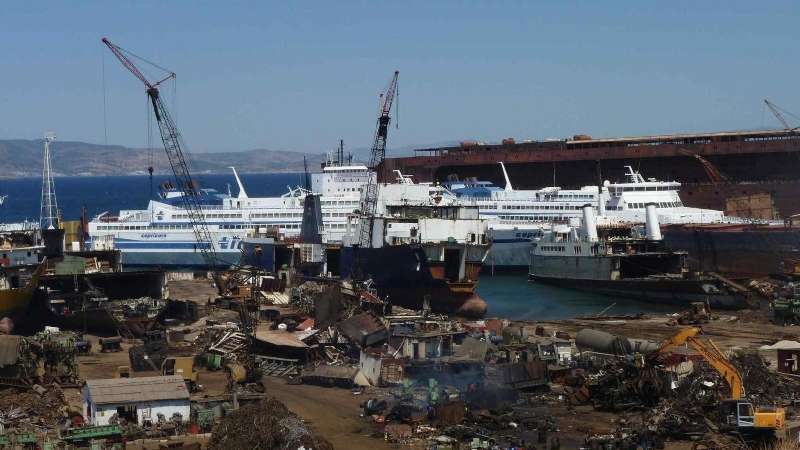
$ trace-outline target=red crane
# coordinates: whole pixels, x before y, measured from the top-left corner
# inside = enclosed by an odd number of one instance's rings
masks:
[[[128,70],[145,85],[148,98],[150,99],[166,153],[178,186],[182,193],[182,201],[190,219],[197,243],[196,248],[198,247],[206,263],[212,271],[216,268],[218,261],[212,237],[205,220],[197,185],[192,178],[182,149],[183,145],[181,136],[174,122],[160,97],[158,86],[168,80],[177,77],[174,73],[151,63],[148,63],[166,72],[167,76],[157,81],[151,82],[131,60],[128,55],[140,59],[139,57],[103,38],[102,41]]]
[[[376,131],[371,151],[369,166],[371,172],[364,196],[362,200],[361,211],[360,236],[359,243],[360,247],[372,247],[373,225],[377,207],[378,195],[378,179],[377,169],[385,159],[386,142],[390,120],[390,113],[397,90],[399,71],[395,71],[387,89],[380,97],[380,108]]]

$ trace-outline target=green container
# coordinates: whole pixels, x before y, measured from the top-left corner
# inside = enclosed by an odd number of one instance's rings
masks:
[[[207,353],[203,356],[205,356],[205,364],[208,369],[213,370],[217,370],[222,368],[222,356],[217,354]]]
[[[102,426],[81,427],[68,429],[64,434],[63,439],[67,441],[79,441],[92,439],[116,437],[117,436],[122,436],[122,428],[118,425],[108,425]]]
[[[38,440],[36,435],[31,433],[23,433],[21,434],[17,434],[16,437],[16,443],[19,444],[37,444]]]

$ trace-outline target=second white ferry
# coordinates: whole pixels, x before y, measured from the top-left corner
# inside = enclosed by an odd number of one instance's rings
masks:
[[[485,265],[494,268],[526,268],[529,263],[528,247],[532,237],[539,231],[554,224],[566,224],[572,219],[581,217],[583,207],[588,204],[593,206],[597,215],[607,222],[630,223],[645,223],[645,206],[652,203],[658,207],[658,219],[661,224],[683,224],[718,223],[727,220],[722,211],[696,208],[684,206],[679,195],[680,183],[645,178],[630,166],[626,166],[626,181],[619,183],[604,182],[602,188],[595,186],[585,186],[579,189],[562,189],[558,187],[546,187],[536,190],[518,190],[513,188],[504,166],[500,163],[505,180],[505,187],[501,188],[489,182],[474,180],[444,182],[444,186],[464,202],[476,204],[480,208],[481,217],[489,220],[489,233],[493,245]]]

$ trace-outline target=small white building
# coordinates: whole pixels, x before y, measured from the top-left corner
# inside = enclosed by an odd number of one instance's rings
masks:
[[[107,425],[114,414],[131,422],[135,421],[140,425],[157,422],[159,413],[169,421],[175,413],[179,413],[184,421],[188,421],[190,416],[190,395],[182,377],[178,375],[134,378],[121,378],[88,380],[82,391],[84,401],[83,414],[87,421],[96,426]]]

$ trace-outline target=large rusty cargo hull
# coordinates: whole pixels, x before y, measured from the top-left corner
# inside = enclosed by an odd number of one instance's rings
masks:
[[[689,262],[693,269],[710,272],[717,272],[736,277],[759,277],[786,273],[791,268],[786,266],[788,261],[800,261],[800,229],[776,226],[734,225],[684,225],[664,227],[663,231],[665,244],[669,249],[687,251],[689,255]]]
[[[624,165],[630,165],[647,176],[663,180],[674,180],[682,183],[681,197],[688,206],[724,210],[728,199],[769,193],[780,218],[800,213],[800,133],[790,131],[753,131],[606,139],[588,139],[584,137],[572,140],[512,143],[485,145],[470,143],[459,146],[416,150],[413,157],[387,158],[378,172],[383,179],[390,179],[393,169],[414,176],[416,181],[441,181],[454,174],[460,177],[475,177],[502,185],[504,181],[498,162],[504,162],[515,187],[531,189],[552,186],[571,188],[597,184],[599,179],[624,180]]]

